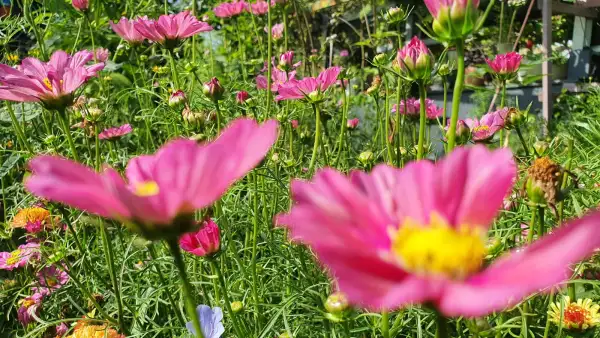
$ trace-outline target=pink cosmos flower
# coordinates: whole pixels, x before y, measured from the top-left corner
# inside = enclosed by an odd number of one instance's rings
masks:
[[[360,121],[358,118],[353,118],[355,119],[348,119],[347,122],[347,126],[349,129],[353,129],[357,128],[358,125]]]
[[[486,59],[487,63],[494,73],[498,75],[510,75],[516,73],[519,69],[522,57],[519,53],[515,52],[508,52],[510,53],[496,55],[494,60]]]
[[[213,9],[215,16],[222,18],[230,18],[241,14],[249,10],[249,4],[243,0],[239,1],[235,0],[229,3],[225,2],[220,4]]]
[[[600,221],[600,213],[596,212],[565,225],[531,245],[506,255],[488,264],[483,262],[486,256],[486,233],[516,177],[516,167],[509,149],[490,151],[483,144],[469,148],[458,148],[436,164],[426,161],[412,162],[402,169],[380,164],[370,173],[354,172],[348,177],[332,169],[322,169],[310,182],[294,181],[291,185],[295,203],[289,214],[277,216],[277,223],[288,226],[292,238],[309,246],[338,282],[339,290],[346,294],[350,302],[371,309],[394,309],[416,303],[430,304],[445,316],[479,317],[512,306],[528,295],[565,281],[570,275],[570,265],[590,255],[600,244],[597,228]]]
[[[420,99],[416,98],[409,98],[405,101],[400,101],[400,114],[406,115],[411,117],[418,118],[420,114]],[[429,120],[434,120],[442,116],[443,112],[443,109],[437,106],[434,101],[430,99],[426,99],[426,115]],[[394,114],[397,110],[397,104],[393,104],[391,111]]]
[[[343,50],[341,50],[339,54],[340,57],[345,58],[349,56],[349,51],[345,49]]]
[[[130,44],[135,45],[139,45],[144,41],[144,37],[135,29],[134,25],[135,21],[139,20],[139,19],[134,20],[130,20],[124,17],[123,16],[117,24],[111,21],[109,22],[111,27],[115,33]],[[141,19],[142,20],[147,20],[147,16]]]
[[[281,86],[295,79],[296,71],[286,72],[273,67],[271,77],[272,77],[271,90],[273,92],[277,92]],[[256,79],[257,89],[267,89],[268,85],[267,81],[267,77],[263,75],[258,75]]]
[[[268,6],[269,6],[267,2],[262,0],[258,0],[257,2],[250,5],[251,13],[255,15],[263,15],[267,13],[268,11]]]
[[[290,122],[293,129],[297,129],[299,125],[299,124],[298,120],[291,120]]]
[[[36,293],[34,295],[28,296],[23,299],[19,301],[20,306],[18,310],[18,319],[21,324],[25,326],[35,321],[34,317],[38,317],[40,308],[42,305],[42,301],[44,297],[42,294]]]
[[[498,111],[488,113],[482,116],[481,119],[473,118],[468,118],[464,120],[465,124],[468,126],[471,131],[472,140],[476,142],[483,142],[488,141],[492,138],[495,133],[504,127],[505,121],[503,117],[508,110],[509,109],[505,108]]]
[[[214,28],[205,22],[199,20],[188,11],[184,11],[177,14],[161,15],[158,20],[152,20],[140,18],[134,22],[134,28],[144,37],[151,41],[158,42],[168,48],[174,48],[182,40],[202,32],[212,31]]]
[[[281,85],[278,89],[279,94],[276,98],[277,101],[299,99],[319,99],[322,93],[335,83],[341,70],[341,67],[330,67],[319,74],[317,78],[307,77],[301,80],[293,80]]]
[[[151,239],[162,238],[167,235],[179,234],[191,230],[195,225],[193,218],[195,211],[211,205],[236,181],[259,163],[277,138],[277,121],[271,120],[261,125],[250,119],[237,119],[214,141],[200,146],[193,140],[181,139],[172,141],[163,146],[156,154],[140,156],[130,160],[125,172],[126,181],[112,168],[105,168],[102,174],[80,164],[60,157],[50,156],[39,156],[30,161],[31,175],[25,183],[28,190],[35,195],[122,222]]]
[[[93,59],[93,53],[84,49],[71,56],[63,51],[57,51],[52,54],[49,62],[43,62],[35,58],[25,58],[16,69],[4,64],[0,64],[0,100],[6,100],[18,102],[41,102],[50,109],[63,109],[73,103],[74,93],[78,88],[104,68],[104,63],[98,63],[91,65],[85,65]]]
[[[239,91],[236,95],[236,101],[238,104],[242,104],[246,102],[249,98],[250,96],[248,92],[246,91]]]
[[[40,259],[40,253],[39,249],[40,245],[37,243],[29,243],[20,245],[17,249],[11,252],[0,252],[0,270],[12,270],[16,268],[20,268],[25,266],[31,261]]]
[[[117,127],[109,128],[104,130],[98,135],[99,139],[105,140],[109,140],[111,141],[116,140],[132,132],[132,128],[130,124],[124,124],[124,125]]]
[[[39,271],[36,276],[38,281],[41,286],[49,291],[51,291],[59,289],[69,281],[69,277],[66,271],[60,269],[53,265],[52,266],[46,267]]]
[[[182,249],[192,254],[200,257],[213,255],[220,250],[220,231],[218,225],[211,219],[203,222],[202,226],[197,232],[191,233],[187,233],[181,236],[179,241]]]
[[[104,48],[97,48],[94,52],[94,57],[96,61],[101,62],[105,62],[109,58],[110,52],[108,49]]]
[[[280,23],[272,26],[271,30],[272,38],[275,42],[283,37],[284,29],[284,25]],[[268,32],[268,30],[269,29],[265,28],[265,31]]]
[[[89,1],[87,0],[72,0],[72,5],[76,10],[81,11],[86,11],[89,7]]]

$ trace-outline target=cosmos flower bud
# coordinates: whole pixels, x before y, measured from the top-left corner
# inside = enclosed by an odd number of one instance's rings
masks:
[[[548,142],[547,142],[539,140],[533,144],[533,148],[534,148],[537,154],[543,156],[546,152],[547,151],[549,146]]]
[[[292,51],[288,51],[280,55],[278,68],[285,71],[290,70],[293,66],[294,52]]]
[[[175,108],[180,106],[186,102],[186,97],[185,93],[181,90],[177,90],[171,94],[168,101],[169,106]]]
[[[444,77],[448,76],[451,72],[451,67],[446,63],[445,63],[441,65],[440,66],[438,70],[438,74],[443,77]]]
[[[328,297],[325,303],[325,309],[330,313],[335,314],[339,314],[343,312],[348,309],[349,305],[348,301],[344,293],[339,292],[335,292]]]
[[[239,104],[243,104],[247,101],[249,100],[250,96],[248,92],[246,91],[239,91],[236,95],[236,102]]]
[[[376,66],[384,66],[388,64],[388,59],[386,55],[382,53],[380,53],[375,56],[373,60],[373,64]]]
[[[478,9],[480,0],[424,0],[429,11],[434,18],[432,27],[435,34],[443,41],[451,41],[464,38],[472,33],[479,16]]]
[[[72,4],[75,9],[79,11],[87,11],[89,7],[89,1],[87,0],[72,0]]]
[[[388,10],[385,16],[385,18],[388,23],[392,24],[393,23],[397,23],[405,20],[407,16],[407,12],[401,7],[393,7],[389,9]]]
[[[433,65],[433,59],[429,50],[423,42],[415,36],[411,40],[408,44],[398,51],[395,62],[396,67],[402,72],[405,77],[411,80],[423,80],[427,79],[431,76],[431,72]]]
[[[347,122],[347,128],[351,130],[356,129],[360,121],[358,118],[353,118],[355,119],[349,119]]]
[[[365,165],[370,164],[374,159],[374,155],[372,151],[364,151],[358,156],[358,160]]]
[[[231,303],[231,309],[234,313],[238,313],[242,311],[243,311],[244,307],[243,303],[239,301],[235,301]]]
[[[221,100],[225,91],[225,90],[221,85],[218,79],[219,78],[213,77],[210,81],[204,84],[203,89],[203,93],[210,99],[215,102]]]

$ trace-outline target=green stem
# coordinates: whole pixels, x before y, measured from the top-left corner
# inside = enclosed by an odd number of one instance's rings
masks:
[[[383,310],[381,314],[381,329],[383,338],[388,338],[390,337],[389,326],[389,315],[388,311]]]
[[[211,266],[216,273],[218,277],[223,294],[225,306],[231,318],[234,330],[236,333],[237,337],[246,337],[240,327],[237,318],[236,314],[232,311],[231,304],[228,294],[228,289],[223,276],[218,265],[216,263],[214,259],[210,258],[209,257],[208,261]]]
[[[396,140],[396,163],[397,167],[401,167],[401,129],[400,127],[401,115],[399,112],[401,101],[402,80],[399,76],[397,82],[396,105],[396,112],[395,127],[397,135]],[[401,44],[401,41],[398,42]]]
[[[460,39],[456,41],[457,61],[457,77],[455,83],[453,95],[452,108],[452,112],[450,126],[448,133],[448,152],[450,152],[454,149],[456,140],[456,127],[458,120],[460,105],[461,98],[464,85],[464,75],[465,71],[464,56],[464,41]]]
[[[263,46],[262,36],[258,33],[259,31],[256,25],[255,15],[250,15],[252,24],[253,26],[253,30],[255,34],[257,41],[259,45],[259,50],[261,57],[261,59],[264,59],[264,55]]]
[[[95,167],[96,171],[100,171],[101,164],[100,153],[99,133],[98,125],[96,121],[94,124],[95,144]]]
[[[252,245],[251,270],[252,272],[252,292],[254,303],[256,320],[258,324],[258,330],[260,331],[261,322],[260,309],[260,302],[258,292],[258,285],[257,264],[257,260],[258,242],[258,214],[258,173],[254,171],[253,178],[253,184],[254,188],[253,199],[253,222]]]
[[[321,137],[321,129],[320,112],[317,104],[313,103],[312,105],[315,117],[315,123],[316,125],[315,130],[313,150],[310,162],[308,171],[311,176],[314,172],[314,168],[317,155],[320,141]]]
[[[15,113],[10,102],[7,101],[6,104],[7,109],[17,136],[18,141],[29,153],[33,155],[34,153],[27,139],[24,135],[24,133],[21,127],[20,123],[16,117]]]
[[[569,137],[567,146],[568,158],[567,162],[564,166],[565,172],[569,172],[571,170],[573,162],[573,157],[574,139]],[[559,205],[558,210],[559,225],[562,225],[563,215],[564,201],[561,201]],[[561,190],[565,189],[567,185],[569,176],[564,174],[563,175],[561,186]],[[573,284],[569,284],[570,287]]]
[[[242,59],[240,63],[240,67],[242,71],[243,80],[246,81],[247,77],[246,69],[245,66],[246,58],[245,43],[242,43],[242,41],[238,24],[238,19],[236,18],[234,22],[234,26],[235,28],[238,45],[238,48],[241,50],[242,54]]]
[[[41,56],[43,57],[44,61],[48,60],[48,56],[45,48],[43,36],[40,33],[38,26],[36,25],[32,15],[30,5],[27,1],[23,1],[23,6],[24,16],[26,20],[27,20],[33,31],[37,42],[40,49]],[[33,1],[30,2],[33,3]]]
[[[385,94],[384,108],[385,112],[385,122],[384,120],[385,128],[385,144],[387,151],[388,159],[388,163],[391,165],[393,162],[392,150],[392,146],[390,142],[390,108],[389,103],[390,91],[387,77],[384,72],[381,73],[384,74],[383,79]]]
[[[517,12],[518,12],[516,8],[512,10],[514,11],[513,12],[511,18],[510,25],[509,23],[509,28],[507,34],[506,41],[510,43],[510,38],[513,28],[513,27]]]
[[[424,83],[421,80],[418,84],[419,89],[420,103],[420,113],[419,130],[418,143],[417,160],[423,159],[424,153],[424,145],[426,122],[427,124],[426,117],[426,108],[425,103],[426,95],[426,91]]]
[[[522,144],[527,158],[531,157],[528,149],[528,146],[523,136],[519,127],[517,126],[516,125],[515,130]]]
[[[128,332],[124,322],[123,309],[123,305],[119,285],[117,279],[114,262],[114,254],[112,246],[108,239],[105,223],[100,219],[101,224],[100,225],[102,243],[104,248],[105,258],[108,268],[109,275],[111,279],[113,289],[117,303],[119,328],[123,334]]]
[[[344,147],[344,139],[347,129],[347,124],[348,116],[347,118],[348,104],[348,99],[345,87],[342,80],[343,100],[342,114],[341,121],[341,125],[339,138],[338,145],[338,153],[335,161],[334,168],[338,164],[342,155],[342,151]]]
[[[543,338],[548,338],[551,324],[551,321],[549,316],[547,316],[546,324],[544,332]],[[551,304],[554,302],[555,296],[554,292],[551,292],[550,295],[549,300],[549,304]],[[573,300],[576,298],[570,298]],[[570,285],[573,283],[569,284]]]
[[[178,75],[175,62],[175,57],[173,49],[169,49],[170,61],[171,68],[172,72],[172,76],[174,85],[173,91],[175,91],[181,89]]]
[[[185,265],[177,239],[178,238],[171,238],[167,240],[167,244],[174,259],[174,262],[178,270],[181,281],[184,300],[187,314],[191,319],[197,338],[204,338],[199,319],[196,310],[195,299],[192,292],[192,287],[187,277]]]
[[[73,154],[73,158],[78,162],[80,161],[75,145],[75,144],[72,138],[70,129],[68,123],[68,115],[67,117],[64,107],[62,110],[58,111],[58,119],[61,126],[66,137],[70,148]]]
[[[214,101],[215,105],[215,109],[217,117],[217,131],[220,136],[221,130],[221,126],[222,122],[221,120],[222,116],[221,115],[220,106],[218,100]]]
[[[186,323],[181,313],[179,306],[175,302],[174,298],[173,298],[171,293],[167,291],[167,297],[171,306],[175,312],[177,318],[180,323],[180,325],[185,326]],[[156,262],[154,265],[160,281],[161,285],[168,285],[166,280],[158,264]],[[159,259],[155,248],[152,242],[147,247],[151,257],[155,262]]]
[[[498,34],[498,42],[499,44],[502,43],[502,39],[504,18],[504,13],[505,1],[501,1],[500,18],[500,22]]]
[[[442,126],[445,128],[447,125],[447,105],[448,87],[447,78],[443,76],[443,107],[442,122]]]
[[[436,317],[436,322],[437,326],[435,336],[435,338],[447,338],[449,337],[448,328],[448,319],[444,316],[441,314],[437,314]]]
[[[545,218],[544,216],[545,212],[545,208],[543,207],[538,207],[538,227],[537,231],[538,235],[538,238],[540,238],[544,235],[545,231]]]
[[[531,218],[529,227],[528,232],[528,243],[531,244],[533,240],[533,235],[535,230],[536,220],[537,210],[538,206],[535,205],[531,207]]]
[[[506,80],[502,80],[501,85],[501,96],[500,109],[502,109],[505,107],[506,99]],[[504,128],[503,128],[501,129],[500,130],[499,136],[500,142],[500,147],[504,147]],[[504,4],[504,1],[502,1],[502,4]]]
[[[284,3],[282,13],[284,29],[284,51],[288,51],[288,30],[287,13],[285,4]]]
[[[267,101],[266,108],[267,106],[266,116],[271,116],[272,90],[271,92],[272,82],[271,78],[272,74],[272,61],[271,63],[272,55],[272,34],[271,30],[272,28],[271,5],[271,1],[267,1],[268,6],[267,19],[267,31],[268,40],[267,47],[268,48],[267,55]]]

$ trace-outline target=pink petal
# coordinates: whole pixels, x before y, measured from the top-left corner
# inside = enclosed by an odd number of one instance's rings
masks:
[[[337,79],[342,68],[338,67],[331,67],[321,72],[317,78],[317,82],[319,82],[321,91],[324,91],[336,82]]]
[[[481,273],[470,278],[463,283],[458,283],[448,286],[438,304],[440,311],[449,316],[482,316],[495,311],[499,311],[516,304],[528,295],[553,286],[566,280],[571,276],[570,265],[582,260],[591,255],[595,249],[600,248],[600,237],[597,230],[600,225],[600,212],[594,212],[580,219],[572,221],[525,248],[516,250],[495,262]]]

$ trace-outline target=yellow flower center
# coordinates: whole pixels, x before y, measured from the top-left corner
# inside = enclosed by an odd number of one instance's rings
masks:
[[[58,282],[56,278],[54,277],[46,277],[46,284],[51,287],[52,287],[58,284]]]
[[[489,126],[485,125],[481,125],[473,128],[473,132],[487,131],[489,130]]]
[[[158,184],[154,181],[147,181],[143,182],[140,182],[135,184],[135,189],[134,193],[139,196],[142,197],[147,197],[154,196],[158,194],[160,189],[159,188]]]
[[[43,81],[45,85],[49,90],[53,90],[53,87],[51,82],[49,78],[45,77]]]
[[[22,301],[22,306],[25,306],[23,307],[28,308],[35,304],[35,301],[30,299],[29,299]]]
[[[482,231],[476,228],[464,225],[454,229],[440,215],[432,214],[430,224],[425,226],[417,223],[410,219],[406,220],[399,229],[392,234],[392,252],[407,271],[428,276],[435,275],[455,280],[461,280],[480,269],[487,251]]]
[[[7,264],[10,265],[16,264],[20,259],[21,253],[22,251],[19,249],[16,250],[11,252],[10,256],[6,261]]]

